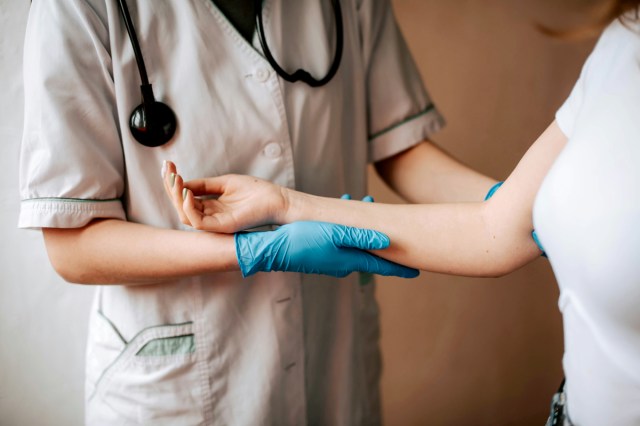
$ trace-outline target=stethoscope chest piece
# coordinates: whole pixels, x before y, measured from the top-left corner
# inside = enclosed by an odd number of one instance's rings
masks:
[[[136,107],[130,116],[129,125],[130,130],[135,140],[147,147],[157,147],[165,144],[169,142],[175,134],[177,127],[177,120],[175,114],[169,106],[161,102],[153,101],[146,105],[143,103]]]
[[[134,26],[125,0],[119,0],[118,5],[124,21],[133,49],[141,80],[141,87],[142,103],[133,110],[129,120],[129,128],[135,140],[146,147],[157,147],[165,144],[171,140],[177,130],[177,120],[175,114],[169,106],[161,102],[156,101],[149,80]]]

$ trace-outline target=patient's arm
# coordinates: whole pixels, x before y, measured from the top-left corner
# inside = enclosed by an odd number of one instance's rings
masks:
[[[566,142],[566,138],[554,122],[530,148],[502,187],[491,200],[481,203],[430,205],[386,205],[377,203],[373,205],[356,202],[342,204],[338,201],[294,192],[288,194],[289,207],[283,222],[309,219],[340,223],[379,230],[388,235],[392,242],[391,247],[379,255],[406,265],[430,271],[468,275],[493,276],[508,273],[537,257],[540,253],[530,236],[532,228],[532,205],[541,183],[551,165]]]
[[[529,149],[500,190],[489,201],[481,203],[426,205],[393,205],[339,200],[314,196],[282,188],[250,177],[233,175],[188,182],[184,185],[197,195],[216,193],[221,195],[217,200],[197,201],[189,190],[183,203],[180,179],[172,189],[175,204],[191,225],[199,229],[221,232],[229,232],[266,223],[287,223],[304,220],[332,222],[382,231],[390,237],[392,243],[390,248],[375,254],[405,265],[430,271],[473,276],[497,276],[513,271],[538,256],[540,252],[531,238],[533,201],[543,179],[557,156],[566,143],[566,138],[554,121]]]

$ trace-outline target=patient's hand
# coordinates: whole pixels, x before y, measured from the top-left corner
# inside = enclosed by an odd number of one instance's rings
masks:
[[[224,233],[230,233],[267,224],[282,224],[281,218],[289,207],[285,188],[254,177],[242,175],[226,175],[218,177],[197,179],[184,182],[172,162],[167,161],[163,169],[163,175],[164,187],[183,223],[200,230]]]

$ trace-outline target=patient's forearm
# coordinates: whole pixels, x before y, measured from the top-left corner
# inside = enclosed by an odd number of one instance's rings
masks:
[[[527,151],[498,193],[487,202],[460,204],[420,205],[390,205],[329,199],[298,193],[290,190],[285,194],[289,201],[289,206],[282,219],[286,221],[307,220],[318,220],[378,230],[387,234],[391,240],[391,248],[375,253],[405,265],[430,271],[473,276],[494,276],[503,275],[516,269],[541,254],[531,236],[533,202],[545,175],[567,142],[567,138],[554,121]]]
[[[430,205],[395,205],[330,199],[292,191],[288,193],[290,206],[284,221],[314,220],[337,223],[382,231],[390,237],[392,243],[390,248],[375,254],[405,265],[435,272],[472,276],[499,276],[515,270],[540,254],[529,236],[530,230],[526,222],[508,221],[504,224],[492,215],[490,203],[477,203]]]

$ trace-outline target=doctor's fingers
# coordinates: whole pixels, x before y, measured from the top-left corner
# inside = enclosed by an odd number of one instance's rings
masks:
[[[403,278],[414,278],[420,275],[420,271],[419,270],[395,263],[372,254],[356,249],[348,249],[350,256],[349,263],[345,266],[349,267],[348,272],[355,271],[381,275],[384,276],[395,276]]]
[[[221,175],[223,176],[194,179],[184,182],[184,186],[193,192],[195,196],[206,195],[221,195],[227,190],[228,184],[233,175]]]

